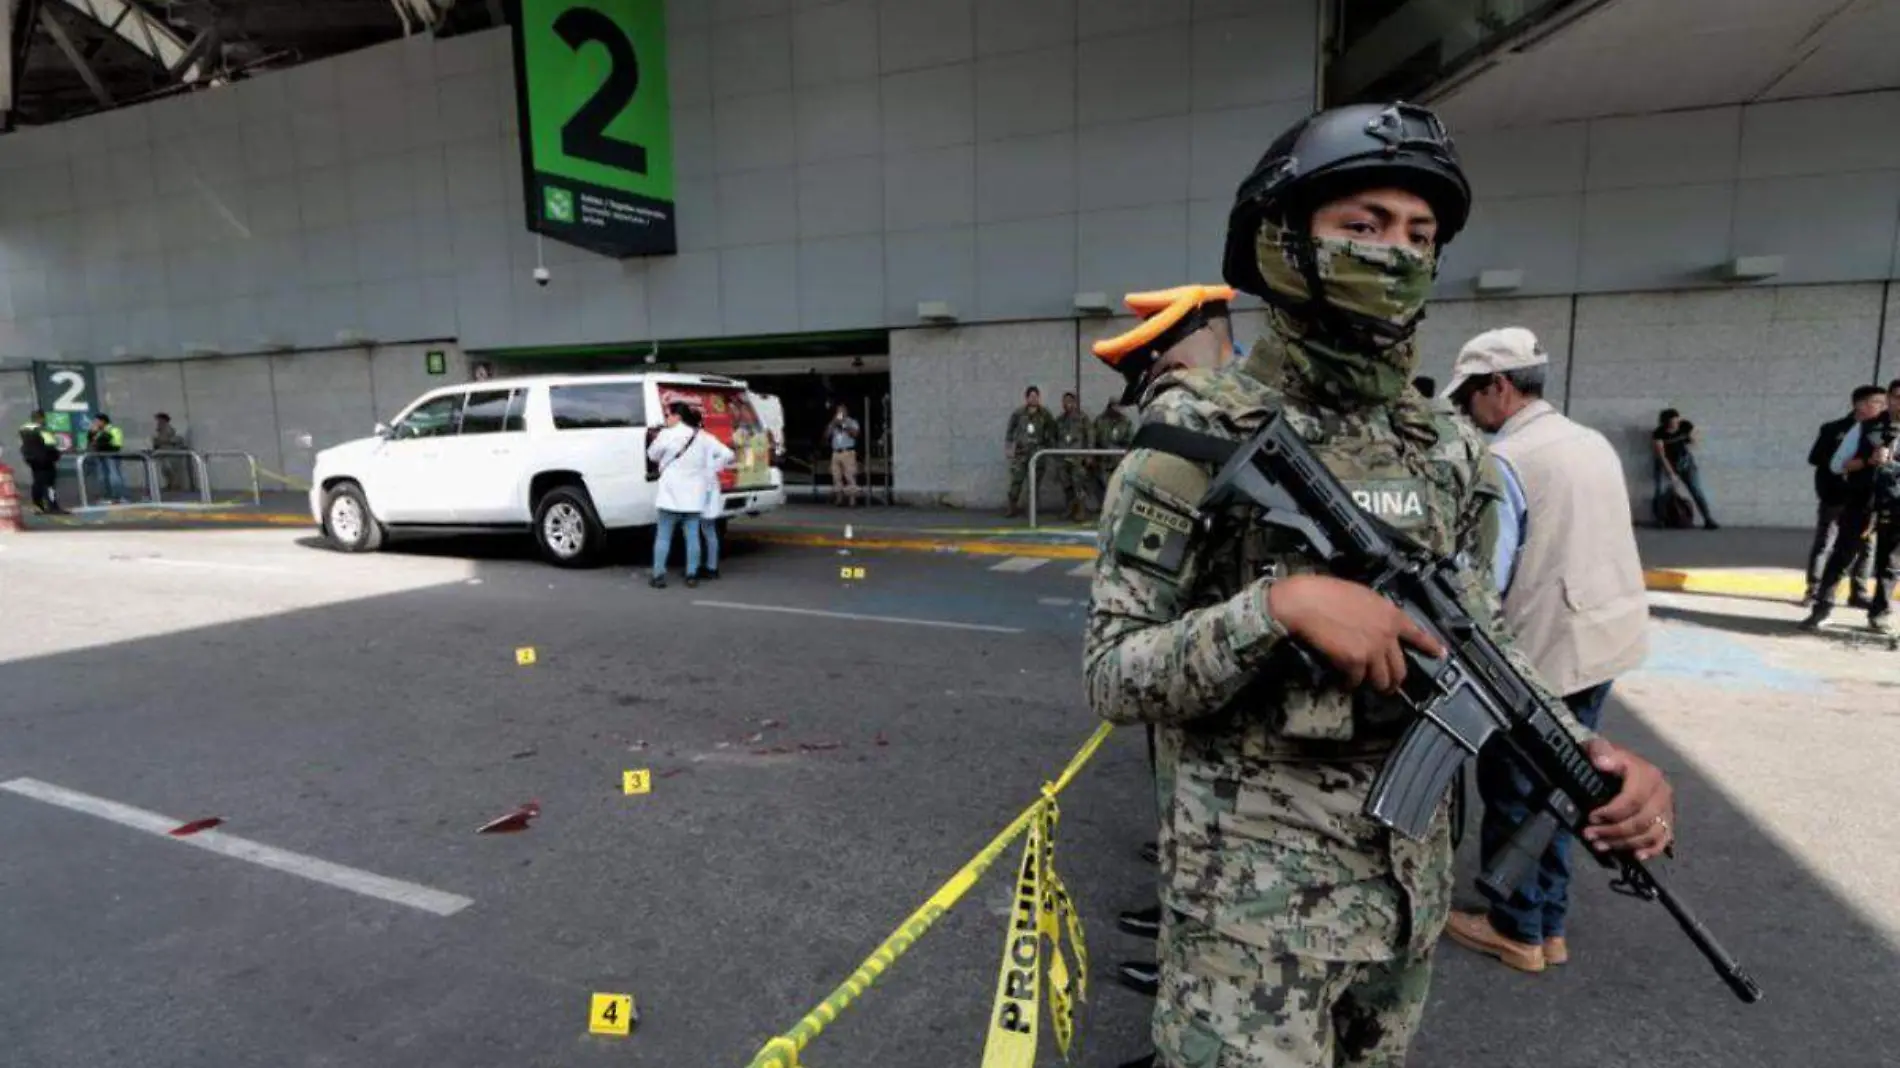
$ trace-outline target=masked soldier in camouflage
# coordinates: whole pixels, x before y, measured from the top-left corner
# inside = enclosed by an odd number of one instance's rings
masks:
[[[1030,477],[1029,463],[1035,453],[1052,445],[1055,434],[1055,420],[1049,411],[1042,406],[1039,388],[1032,386],[1025,391],[1025,404],[1011,415],[1006,430],[1006,456],[1010,464],[1010,477],[1005,517],[1013,517],[1019,514],[1021,497],[1025,480]]]
[[[1068,519],[1079,522],[1086,518],[1089,458],[1080,456],[1058,457],[1060,482],[1064,490]],[[1087,449],[1091,447],[1092,433],[1089,419],[1081,409],[1077,395],[1065,392],[1062,399],[1062,414],[1057,421],[1057,447],[1064,449]]]
[[[1442,653],[1393,603],[1365,587],[1322,574],[1300,545],[1238,515],[1199,513],[1214,472],[1209,465],[1139,446],[1123,460],[1109,486],[1084,654],[1091,704],[1114,723],[1155,723],[1173,754],[1173,789],[1160,831],[1162,879],[1161,981],[1153,1030],[1159,1063],[1177,1068],[1304,1068],[1402,1065],[1425,1002],[1432,950],[1448,917],[1453,856],[1444,805],[1428,838],[1418,843],[1384,829],[1362,812],[1370,786],[1406,722],[1389,697],[1405,673],[1402,645]],[[1470,190],[1437,117],[1420,108],[1373,104],[1320,112],[1281,135],[1240,189],[1230,219],[1223,273],[1231,284],[1268,302],[1267,331],[1245,359],[1220,370],[1186,372],[1175,387],[1148,400],[1141,419],[1240,442],[1281,412],[1366,510],[1439,553],[1473,561],[1465,596],[1479,618],[1497,617],[1488,571],[1497,491],[1480,436],[1408,387],[1418,359],[1414,336],[1442,249],[1467,221]],[[1553,695],[1547,704],[1623,788],[1584,832],[1592,846],[1658,856],[1671,839],[1671,791],[1653,765],[1586,732]],[[1319,687],[1276,669],[1286,642],[1297,642],[1331,666],[1333,680]]]

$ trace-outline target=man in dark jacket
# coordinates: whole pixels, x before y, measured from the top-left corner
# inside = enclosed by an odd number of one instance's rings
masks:
[[[1900,409],[1900,379],[1893,380],[1888,386],[1888,411],[1847,431],[1829,464],[1831,471],[1847,477],[1847,506],[1840,523],[1844,532],[1872,530],[1875,583],[1874,592],[1868,603],[1868,628],[1876,633],[1891,634],[1890,608],[1897,576],[1895,555],[1900,552],[1900,446],[1900,426],[1896,425],[1895,409]],[[1817,631],[1832,613],[1834,588],[1845,574],[1854,546],[1838,540],[1818,584],[1812,612],[1800,625],[1803,630]]]
[[[31,499],[36,511],[42,514],[64,514],[57,501],[56,484],[57,465],[60,455],[55,435],[45,427],[44,411],[36,410],[19,430],[22,458],[31,473]]]
[[[1826,563],[1838,538],[1845,536],[1859,542],[1860,548],[1848,572],[1854,579],[1849,601],[1849,607],[1865,608],[1871,595],[1873,561],[1864,531],[1842,531],[1841,521],[1848,505],[1848,479],[1830,470],[1830,462],[1841,441],[1855,426],[1877,417],[1885,411],[1887,403],[1885,392],[1878,385],[1864,385],[1853,390],[1850,415],[1821,424],[1807,461],[1815,469],[1814,486],[1818,504],[1815,533],[1809,555],[1807,587],[1802,603],[1813,603]]]

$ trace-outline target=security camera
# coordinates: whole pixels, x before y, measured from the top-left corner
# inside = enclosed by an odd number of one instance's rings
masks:
[[[551,272],[544,266],[538,266],[533,269],[532,276],[536,284],[541,287],[545,287],[550,284],[551,276]]]

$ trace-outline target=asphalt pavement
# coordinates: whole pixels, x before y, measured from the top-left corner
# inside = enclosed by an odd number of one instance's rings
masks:
[[[45,532],[1,539],[0,788],[0,1063],[36,1068],[211,1065],[472,1066],[738,1065],[818,1003],[888,932],[1030,800],[1096,724],[1082,701],[1079,640],[1088,582],[1072,560],[736,545],[719,582],[648,590],[637,550],[599,571],[561,572],[534,561],[518,539],[415,543],[361,558],[326,551],[303,529]],[[1605,731],[1662,762],[1680,788],[1684,845],[1672,881],[1768,991],[1759,1006],[1736,1004],[1658,907],[1612,895],[1601,872],[1580,873],[1571,963],[1543,976],[1522,976],[1445,946],[1413,1066],[1893,1065],[1897,861],[1886,819],[1900,797],[1889,755],[1900,750],[1900,655],[1786,634],[1794,607],[1658,595],[1656,656],[1620,688]],[[1115,911],[1142,903],[1152,879],[1136,855],[1154,817],[1140,735],[1119,731],[1064,797],[1058,865],[1086,920],[1092,979],[1074,1064],[1111,1066],[1144,1050],[1147,1003],[1113,984],[1113,965],[1149,947],[1113,929]],[[801,1058],[823,1067],[979,1062],[1011,888],[1002,863]],[[627,1038],[586,1034],[590,994],[632,993],[641,1021]],[[171,821],[221,818],[211,850],[140,827],[116,805]],[[476,835],[476,828],[532,800],[540,813],[518,834]],[[623,796],[622,771],[649,770],[651,794]],[[57,804],[23,779],[90,800]],[[443,914],[417,901],[466,900]]]

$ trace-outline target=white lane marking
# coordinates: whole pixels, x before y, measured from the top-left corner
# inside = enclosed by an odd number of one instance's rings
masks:
[[[819,610],[784,606],[760,605],[714,601],[693,601],[694,606],[725,609],[797,615],[836,619],[896,624],[1003,634],[1022,634],[1022,628],[912,618]]]
[[[1074,605],[1078,603],[1076,600],[1068,598],[1046,597],[1038,598],[1039,605],[1050,606],[1065,607]]]
[[[165,558],[159,557],[144,557],[137,560],[142,563],[162,566],[242,571],[264,573],[286,573],[287,569],[279,567],[239,564],[210,561],[203,561]]]
[[[1078,565],[1065,573],[1071,577],[1088,578],[1092,578],[1094,574],[1096,565],[1092,561]]]
[[[93,816],[188,845],[364,895],[447,917],[473,904],[472,899],[272,847],[213,830],[175,839],[168,833],[184,821],[25,777],[0,784],[1,790]]]
[[[996,572],[1017,573],[1025,573],[1041,567],[1048,563],[1048,559],[1042,558],[1017,556],[1008,558],[992,566],[988,569]]]

